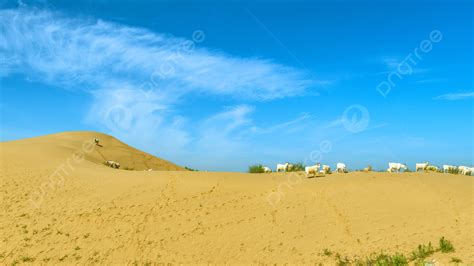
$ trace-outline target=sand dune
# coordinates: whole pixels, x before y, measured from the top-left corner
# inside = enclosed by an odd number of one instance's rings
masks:
[[[104,161],[109,160],[120,162],[122,169],[145,170],[151,169],[156,170],[184,170],[183,168],[172,163],[136,149],[111,136],[102,133],[87,131],[81,132],[68,132],[48,135],[40,137],[9,142],[2,144],[2,147],[9,156],[14,156],[20,159],[30,154],[35,160],[29,163],[36,163],[39,159],[42,164],[55,163],[71,156],[73,152],[83,152],[85,161],[91,162],[97,164],[103,164]],[[99,138],[99,146],[93,145],[93,138]],[[91,151],[87,153],[87,147],[91,147]],[[84,146],[88,144],[92,146]]]
[[[2,208],[0,230],[2,237],[0,260],[2,264],[18,262],[78,264],[93,263],[113,264],[158,262],[185,263],[261,263],[336,264],[336,259],[321,254],[324,248],[353,260],[382,250],[389,253],[400,252],[407,255],[420,244],[432,243],[437,247],[439,238],[443,236],[454,244],[455,253],[437,252],[426,258],[448,265],[452,257],[461,258],[464,264],[474,264],[473,177],[433,173],[362,173],[334,174],[308,179],[302,174],[277,173],[267,174],[220,173],[180,171],[131,171],[111,169],[101,164],[104,159],[118,160],[124,167],[140,170],[151,168],[157,170],[183,170],[178,166],[134,149],[109,136],[93,132],[70,132],[0,144],[1,157],[0,164]],[[99,136],[103,147],[91,146],[93,136]]]

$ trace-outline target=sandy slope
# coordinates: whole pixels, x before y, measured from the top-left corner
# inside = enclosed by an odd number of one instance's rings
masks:
[[[53,160],[55,165],[58,161],[62,161],[76,151],[83,153],[86,161],[102,164],[104,161],[109,160],[120,162],[122,169],[145,170],[149,169],[158,170],[184,170],[183,168],[172,163],[131,147],[112,136],[101,133],[89,131],[82,131],[80,132],[67,132],[16,141],[8,142],[1,144],[8,156],[22,157],[27,154],[35,157],[35,161],[40,161],[41,164],[48,164]],[[98,138],[100,146],[87,146],[86,144],[91,145],[94,138]],[[90,147],[91,151],[86,151]]]
[[[0,218],[0,231],[1,235],[0,260],[1,264],[32,260],[36,263],[62,263],[66,264],[155,262],[212,263],[315,263],[334,264],[334,259],[319,255],[324,248],[352,258],[380,251],[409,253],[419,244],[431,242],[436,246],[440,237],[444,236],[454,244],[457,252],[448,254],[437,253],[430,257],[446,265],[452,257],[459,257],[466,263],[474,263],[473,177],[444,174],[421,174],[364,173],[334,174],[309,180],[298,174],[263,174],[215,173],[180,171],[130,171],[107,168],[100,163],[103,159],[96,150],[85,153],[85,160],[74,160],[73,151],[80,151],[84,140],[92,142],[90,136],[96,132],[60,134],[0,144],[1,154],[0,166],[2,211]],[[119,142],[104,135],[100,154],[115,160],[126,160],[136,169],[154,168],[163,165],[172,170],[171,163],[151,159],[140,152],[132,153],[123,151]],[[280,188],[280,194],[273,193]]]

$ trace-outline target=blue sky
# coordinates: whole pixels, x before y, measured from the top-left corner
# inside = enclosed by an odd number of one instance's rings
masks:
[[[302,161],[311,164],[317,161],[333,165],[341,160],[353,169],[370,165],[382,169],[390,161],[412,163],[424,161],[439,164],[474,165],[473,22],[473,1],[347,1],[188,1],[13,1],[1,1],[0,72],[1,98],[0,139],[5,141],[64,131],[93,130],[109,133],[138,148],[180,164],[195,168],[220,171],[245,171],[249,164],[262,163],[273,167],[277,162]]]

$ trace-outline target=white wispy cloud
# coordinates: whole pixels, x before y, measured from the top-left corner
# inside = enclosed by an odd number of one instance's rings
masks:
[[[474,98],[474,92],[461,92],[459,93],[449,93],[437,96],[435,99],[440,100],[459,100],[470,99]]]
[[[197,91],[248,99],[269,100],[302,94],[317,82],[309,79],[307,74],[299,70],[263,59],[235,57],[219,52],[208,50],[189,40],[99,20],[69,18],[59,13],[24,8],[1,11],[2,37],[0,41],[0,54],[3,58],[2,65],[9,73],[24,72],[38,79],[60,86],[102,89],[112,81],[118,84],[126,82],[137,87],[148,81],[160,90],[181,94],[191,91]]]
[[[387,70],[379,73],[380,74],[385,74],[393,72],[402,71],[398,69],[403,69],[403,72],[408,71],[412,74],[417,74],[429,72],[429,69],[424,68],[420,68],[417,61],[412,61],[406,58],[407,55],[403,57],[401,56],[386,56],[378,57],[377,62],[382,63],[380,64],[384,65]]]

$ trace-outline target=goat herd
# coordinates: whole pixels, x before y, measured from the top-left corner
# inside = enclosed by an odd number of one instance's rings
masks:
[[[415,168],[416,168],[416,172],[421,171],[431,171],[438,172],[451,173],[456,172],[465,175],[471,175],[474,171],[474,167],[462,166],[444,165],[441,171],[439,167],[426,163],[416,163]],[[328,165],[322,165],[318,163],[312,166],[306,166],[305,171],[307,178],[311,175],[316,176],[317,173],[326,174],[331,173],[331,167]],[[408,170],[406,164],[390,162],[387,172],[400,172],[401,169]],[[284,171],[283,172],[294,170],[294,165],[289,163],[283,164],[277,164],[276,168],[276,172]],[[341,173],[348,173],[345,163],[336,163],[336,172]],[[263,165],[263,169],[265,173],[270,173],[273,171],[268,167]],[[364,169],[364,171],[371,171],[370,167]]]
[[[328,165],[322,165],[319,163],[314,164],[316,165],[310,166],[305,166],[305,172],[307,177],[311,175],[316,176],[317,173],[327,174],[331,173],[331,167]],[[454,172],[463,174],[464,175],[471,175],[474,171],[474,167],[463,166],[443,165],[442,172],[446,173],[450,173]],[[427,162],[423,163],[416,163],[416,172],[420,171],[430,171],[441,172],[438,166],[431,165]],[[401,169],[407,170],[406,164],[390,162],[387,171],[390,172],[400,172]],[[276,168],[276,172],[284,171],[283,172],[294,170],[294,165],[287,162],[288,163],[282,164],[277,164]],[[336,163],[336,172],[341,173],[348,173],[345,163]],[[108,160],[103,163],[110,167],[118,169],[120,168],[120,163]],[[264,173],[270,173],[273,171],[268,166],[263,166]],[[99,139],[94,138],[95,145],[99,145]],[[370,171],[370,168],[365,168],[364,171]]]

